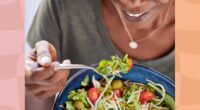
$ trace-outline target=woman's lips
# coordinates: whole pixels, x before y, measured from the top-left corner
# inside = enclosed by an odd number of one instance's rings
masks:
[[[159,4],[158,6],[154,6],[154,7],[148,10],[141,12],[132,12],[128,10],[122,10],[122,12],[124,16],[127,20],[131,22],[144,21],[144,20],[147,21],[145,20],[151,18],[151,15],[159,8]]]
[[[142,20],[149,12],[150,11],[139,12],[137,13],[133,12],[135,13],[123,10],[122,12],[123,12],[125,18],[130,21],[133,22]]]

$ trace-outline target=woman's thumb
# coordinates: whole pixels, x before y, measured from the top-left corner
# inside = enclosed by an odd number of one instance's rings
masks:
[[[35,47],[36,47],[37,58],[37,62],[42,66],[49,66],[52,62],[52,61],[56,59],[56,51],[54,47],[46,41],[38,41],[40,42],[36,43]]]

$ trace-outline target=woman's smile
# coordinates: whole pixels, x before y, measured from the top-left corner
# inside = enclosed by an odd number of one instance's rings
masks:
[[[138,21],[145,17],[149,12],[149,11],[142,12],[138,13],[134,13],[129,11],[126,11],[122,10],[124,17],[125,18],[129,21],[133,22]]]
[[[118,9],[119,8],[123,15],[124,19],[128,21],[129,22],[141,22],[139,21],[144,22],[145,20],[145,23],[148,19],[150,22],[152,18],[152,21],[155,17],[153,16],[159,15],[161,10],[164,10],[160,8],[166,4],[170,2],[169,1],[170,0],[167,0],[169,2],[164,3],[163,3],[159,0],[160,1],[150,0],[134,0],[136,1],[130,0],[114,0],[114,1],[117,5]]]
[[[157,6],[155,7],[154,7],[145,11],[135,12],[127,10],[121,10],[123,14],[125,19],[131,22],[141,21],[145,21],[149,19],[147,18],[153,18],[151,17],[155,14],[154,13],[158,8],[158,6]]]

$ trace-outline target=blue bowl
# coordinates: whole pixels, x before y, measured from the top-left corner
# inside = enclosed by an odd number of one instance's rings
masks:
[[[146,79],[148,79],[156,83],[160,83],[161,84],[165,87],[167,94],[171,95],[174,99],[175,95],[175,89],[174,82],[170,79],[162,74],[154,70],[144,67],[138,65],[134,65],[133,69],[127,74],[120,74],[122,75],[124,80],[131,80],[131,81],[145,84],[147,83]],[[91,81],[93,75],[94,75],[96,79],[100,79],[102,77],[93,71],[86,69],[82,69],[69,79],[67,83],[65,88],[64,89],[58,96],[54,105],[54,110],[63,110],[63,106],[66,100],[67,102],[68,98],[69,97],[67,97],[70,91],[73,90],[80,88],[81,81],[85,78],[86,75],[89,75],[90,81]],[[120,77],[115,77],[118,78]]]

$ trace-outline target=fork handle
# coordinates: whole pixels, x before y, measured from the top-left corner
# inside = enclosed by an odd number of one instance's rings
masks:
[[[76,64],[60,64],[59,66],[54,69],[56,70],[69,69],[83,69],[84,68],[89,69],[91,68],[84,65]]]

